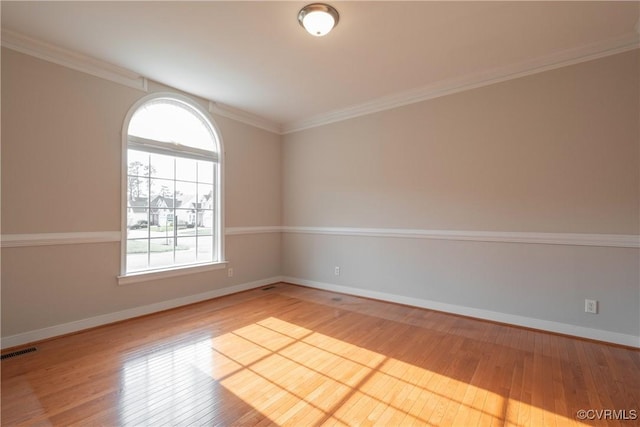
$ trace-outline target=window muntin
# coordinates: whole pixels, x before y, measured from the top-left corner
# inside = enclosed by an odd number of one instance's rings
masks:
[[[211,123],[198,110],[182,101],[169,98],[156,98],[144,103],[134,112],[129,123],[127,138],[126,205],[126,239],[123,258],[125,274],[159,270],[222,262],[222,242],[221,229],[219,144]]]

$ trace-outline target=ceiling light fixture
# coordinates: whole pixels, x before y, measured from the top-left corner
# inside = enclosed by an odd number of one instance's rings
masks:
[[[330,32],[338,22],[339,18],[339,15],[336,9],[329,5],[321,3],[313,3],[315,4],[310,4],[301,9],[298,15],[298,21],[311,35],[319,37],[319,36],[323,36]]]

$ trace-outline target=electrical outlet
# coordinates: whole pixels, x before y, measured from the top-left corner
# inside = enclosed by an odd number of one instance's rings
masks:
[[[598,310],[598,301],[596,300],[585,299],[585,312],[595,314],[597,314]]]
[[[234,271],[233,273],[233,268],[228,268],[228,277],[233,277]]]
[[[339,266],[335,266],[334,270],[334,274],[335,276],[339,276],[340,274],[340,268]]]

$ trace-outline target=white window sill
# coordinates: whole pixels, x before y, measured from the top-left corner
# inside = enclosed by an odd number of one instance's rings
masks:
[[[126,285],[134,283],[142,282],[173,277],[221,269],[225,269],[228,263],[227,261],[213,263],[196,265],[182,266],[168,269],[149,271],[136,272],[123,275],[117,277],[118,281],[118,285]]]

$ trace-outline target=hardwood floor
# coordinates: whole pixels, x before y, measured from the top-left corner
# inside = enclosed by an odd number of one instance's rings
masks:
[[[249,291],[36,344],[38,351],[2,360],[2,426],[25,425],[136,425],[364,425],[489,426],[640,425],[640,391],[640,351],[450,315],[279,283],[273,289]],[[586,415],[594,420],[578,420],[578,410],[592,410]]]

